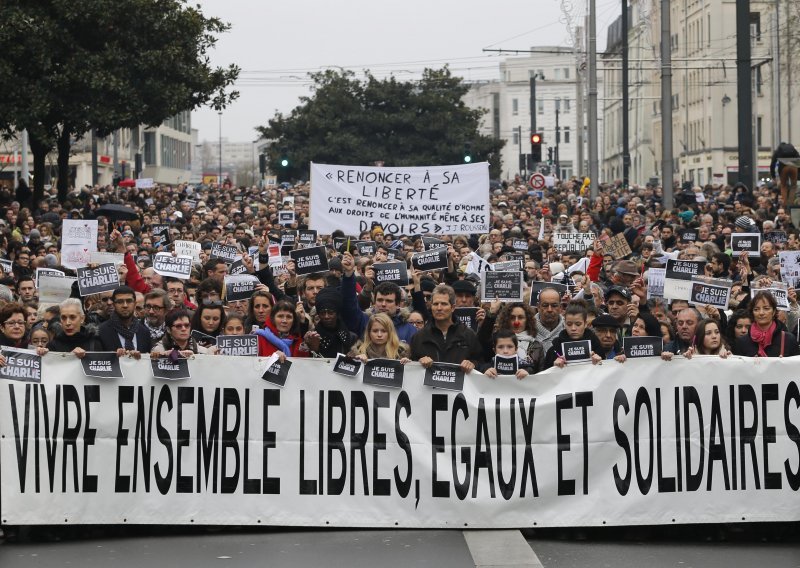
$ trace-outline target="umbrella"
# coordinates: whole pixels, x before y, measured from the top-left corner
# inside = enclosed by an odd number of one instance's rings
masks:
[[[119,182],[118,185],[120,187],[135,187],[136,185],[136,181],[132,179],[128,178],[129,179],[124,179]]]
[[[138,214],[130,207],[118,204],[107,204],[98,208],[95,212],[98,215],[102,215],[108,217],[110,220],[115,221],[138,220],[139,218]]]

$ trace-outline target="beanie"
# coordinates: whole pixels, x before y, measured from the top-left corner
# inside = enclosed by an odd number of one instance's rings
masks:
[[[330,287],[325,287],[317,295],[315,303],[315,306],[318,313],[324,309],[332,310],[336,312],[340,312],[342,307],[342,299],[341,292],[338,288]]]

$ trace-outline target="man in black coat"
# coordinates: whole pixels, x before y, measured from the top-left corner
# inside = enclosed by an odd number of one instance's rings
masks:
[[[152,347],[151,336],[148,330],[134,315],[136,298],[134,290],[127,286],[120,286],[112,293],[113,311],[109,320],[101,324],[99,328],[99,338],[104,350],[116,352],[119,356],[130,355],[138,358],[141,353],[149,353]]]

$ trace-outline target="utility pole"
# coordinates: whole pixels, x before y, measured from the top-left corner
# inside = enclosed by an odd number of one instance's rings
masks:
[[[670,0],[661,0],[661,112],[662,148],[662,180],[663,202],[665,209],[671,209],[673,205],[673,168],[672,113],[672,70],[670,34],[671,30],[670,17]]]
[[[575,43],[576,41],[576,145],[577,149],[576,158],[577,165],[575,169],[576,174],[582,178],[584,177],[584,114],[583,102],[584,98],[583,85],[583,80],[584,70],[582,66],[580,54],[583,48],[583,28],[578,27],[575,32],[576,36]]]
[[[95,128],[92,128],[91,133],[91,177],[93,186],[97,185],[99,181],[98,162],[97,132]]]
[[[219,119],[219,164],[218,187],[221,188],[223,181],[222,178],[223,173],[222,162],[222,111],[218,111]]]
[[[518,144],[518,163],[520,172],[522,175],[526,175],[527,168],[526,167],[526,161],[523,157],[522,145],[521,126],[517,126]]]
[[[113,178],[116,180],[119,174],[119,134],[120,130],[116,130],[113,134],[112,158],[113,162]]]
[[[590,190],[590,194],[593,199],[597,196],[599,186],[598,181],[599,171],[598,148],[598,114],[597,102],[598,97],[597,78],[596,27],[596,0],[589,0],[589,39],[588,43],[589,53],[589,60],[588,117],[589,138],[588,143]]]
[[[736,0],[736,39],[737,61],[737,95],[738,113],[737,117],[738,135],[738,180],[754,190],[755,178],[752,157],[753,153],[752,102],[751,38],[750,29],[750,0]]]
[[[529,85],[530,83],[530,134],[536,133],[536,114],[537,110],[536,105],[536,74],[530,78]]]
[[[622,175],[623,187],[627,188],[629,184],[630,153],[629,140],[629,91],[628,58],[629,53],[628,38],[628,11],[627,0],[622,0],[622,43],[621,47],[622,53]]]
[[[779,36],[780,14],[780,8],[781,0],[775,0],[775,12],[772,19],[772,27],[771,40],[774,58],[771,64],[772,74],[772,111],[773,121],[772,146],[775,147],[782,141],[782,134],[781,91],[781,64],[782,60],[781,53]]]

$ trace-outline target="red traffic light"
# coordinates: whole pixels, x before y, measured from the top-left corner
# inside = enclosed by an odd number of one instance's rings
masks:
[[[542,142],[542,134],[540,133],[535,133],[531,135],[531,143],[534,144],[541,144]]]

